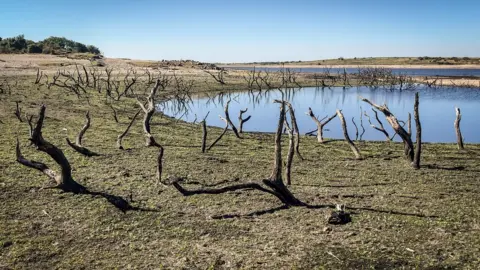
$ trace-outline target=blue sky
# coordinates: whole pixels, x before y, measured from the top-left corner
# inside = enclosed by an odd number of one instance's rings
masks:
[[[231,62],[309,60],[345,57],[394,56],[480,56],[480,1],[410,0],[397,1],[379,0],[228,0],[95,0],[62,1],[58,0],[0,0],[0,36],[5,37],[23,34],[29,39],[40,40],[50,36],[63,36],[83,43],[97,45],[106,56],[156,60],[167,59],[190,59],[212,62]]]

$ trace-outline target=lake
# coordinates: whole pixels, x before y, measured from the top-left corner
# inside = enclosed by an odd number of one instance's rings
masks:
[[[445,87],[433,89],[420,86],[414,91],[394,91],[364,87],[354,87],[345,89],[341,87],[319,88],[312,87],[289,90],[285,97],[294,107],[299,128],[302,134],[314,130],[316,126],[312,119],[305,114],[310,106],[313,111],[320,119],[328,115],[333,115],[337,109],[341,109],[346,119],[350,137],[355,139],[355,128],[351,121],[353,116],[361,132],[360,119],[362,112],[366,111],[370,116],[373,124],[377,125],[370,105],[360,100],[358,96],[362,96],[380,105],[386,103],[393,114],[400,120],[407,120],[409,111],[412,113],[412,122],[413,134],[415,134],[415,125],[413,119],[413,105],[415,92],[420,91],[420,102],[419,111],[423,134],[421,139],[425,142],[455,142],[456,140],[453,124],[455,119],[455,106],[460,107],[462,114],[461,129],[466,143],[480,143],[480,127],[478,117],[480,113],[480,93],[479,89],[449,88]],[[208,112],[207,125],[224,127],[224,123],[217,115],[223,115],[223,105],[231,97],[229,110],[232,121],[238,125],[238,116],[240,109],[248,108],[248,112],[244,116],[252,115],[252,119],[244,124],[244,131],[274,132],[278,121],[279,106],[271,101],[282,98],[282,93],[278,90],[273,90],[266,92],[248,92],[234,93],[227,97],[218,96],[214,99],[204,98],[194,99],[187,114],[175,112],[170,103],[159,105],[166,114],[192,122],[196,117],[201,120]],[[338,116],[325,126],[324,138],[344,138]],[[363,116],[363,125],[366,130],[363,136],[363,140],[385,140],[384,135],[370,127],[367,118]],[[394,134],[382,113],[379,112],[379,117],[390,135]],[[401,141],[397,135],[394,140]]]
[[[395,74],[399,74],[413,76],[442,76],[465,77],[480,77],[480,69],[470,69],[442,68],[440,69],[436,68],[391,68],[392,72]],[[323,73],[328,70],[326,67],[322,67],[314,68],[309,67],[307,68],[290,68],[290,69],[298,72],[311,73]],[[281,70],[281,68],[276,68],[256,67],[256,70],[275,72]],[[328,69],[331,74],[344,73],[344,68],[328,68]],[[358,73],[358,68],[345,68],[345,71],[349,74]],[[226,69],[247,70],[253,70],[253,67],[237,67],[233,68],[228,68]]]

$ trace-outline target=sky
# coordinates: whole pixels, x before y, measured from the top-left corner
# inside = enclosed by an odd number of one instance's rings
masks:
[[[24,34],[25,38],[37,41],[50,36],[62,36],[82,43],[95,45],[108,57],[154,60],[189,59],[208,62],[300,61],[336,58],[395,56],[439,56],[480,57],[480,0],[414,0],[239,0],[142,0],[0,0],[0,38]]]

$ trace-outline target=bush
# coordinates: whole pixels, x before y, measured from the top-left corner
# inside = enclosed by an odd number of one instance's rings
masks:
[[[27,49],[27,53],[32,53],[36,54],[41,53],[43,52],[43,48],[39,45],[34,43],[35,44],[28,45]]]
[[[71,40],[67,39],[63,37],[56,37],[52,36],[43,40],[44,41],[35,42],[31,40],[25,40],[24,35],[20,35],[15,37],[9,38],[0,38],[0,53],[39,53],[50,54],[75,53],[85,53],[89,52],[95,54],[100,54],[100,50],[96,47],[92,45],[87,45]]]

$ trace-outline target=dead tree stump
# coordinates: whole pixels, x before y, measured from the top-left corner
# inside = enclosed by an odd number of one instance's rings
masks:
[[[455,109],[456,113],[456,118],[454,122],[454,126],[456,133],[457,143],[459,151],[464,149],[463,139],[460,128],[461,117],[461,113],[460,108],[456,107]]]

